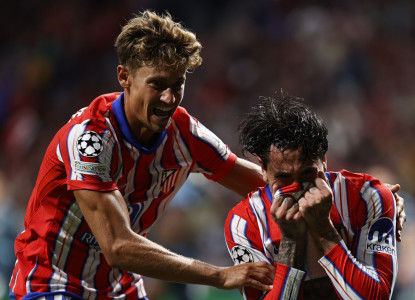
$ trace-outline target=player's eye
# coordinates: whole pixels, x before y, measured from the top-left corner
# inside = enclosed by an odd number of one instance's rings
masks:
[[[165,83],[159,80],[153,80],[150,82],[150,86],[155,89],[158,90],[164,90],[166,87]]]
[[[184,82],[182,81],[181,81],[177,82],[177,83],[173,85],[172,89],[174,89],[176,91],[180,91],[182,88],[184,84]]]

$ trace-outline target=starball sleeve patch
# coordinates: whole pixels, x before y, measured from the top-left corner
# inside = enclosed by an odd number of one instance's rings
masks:
[[[231,252],[232,258],[236,266],[240,264],[254,262],[254,258],[252,254],[249,250],[249,249],[243,246],[239,245],[236,245],[232,248]]]
[[[100,155],[102,153],[103,149],[103,144],[101,136],[97,133],[93,131],[87,131],[78,137],[77,142],[77,147],[78,151],[82,156],[87,157],[96,157]]]

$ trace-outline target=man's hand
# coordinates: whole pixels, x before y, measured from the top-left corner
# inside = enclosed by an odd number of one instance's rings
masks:
[[[304,220],[301,215],[297,201],[294,200],[292,196],[282,195],[274,198],[270,211],[271,215],[273,219],[278,225],[282,236],[291,239],[295,240],[304,239],[306,234],[306,225]]]
[[[333,198],[332,191],[330,187],[327,183],[324,176],[323,171],[321,176],[321,173],[315,180],[315,186],[311,187],[299,200],[299,210],[304,218],[309,229],[314,232],[324,231],[327,227],[327,226],[331,224],[330,219],[330,213],[333,203]]]
[[[299,201],[299,209],[305,220],[308,229],[312,237],[316,244],[317,248],[321,250],[324,254],[331,250],[341,239],[341,238],[334,227],[330,219],[330,212],[333,205],[333,198],[332,191],[323,172],[319,172],[318,176],[315,180],[315,187],[310,188]]]
[[[292,196],[286,195],[275,196],[270,211],[272,218],[278,225],[281,233],[281,237],[278,254],[276,260],[278,263],[293,267],[297,269],[304,269],[304,257],[307,233],[307,229],[305,221],[300,212],[298,203]]]
[[[248,286],[256,289],[264,291],[268,291],[272,289],[272,284],[274,279],[275,273],[275,268],[271,265],[266,262],[262,261],[260,262],[248,263],[236,265],[231,267],[223,268],[220,271],[220,282],[217,288],[224,289],[235,289],[240,288],[244,286]]]
[[[385,184],[392,192],[396,202],[396,211],[397,217],[396,215],[397,220],[396,231],[396,238],[398,242],[401,242],[401,233],[403,229],[403,224],[405,223],[406,219],[406,214],[404,208],[404,199],[397,194],[400,188],[400,184],[395,184],[393,185],[389,184]]]

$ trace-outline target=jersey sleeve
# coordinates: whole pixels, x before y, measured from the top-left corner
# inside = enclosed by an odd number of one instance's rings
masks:
[[[272,290],[268,292],[261,291],[250,287],[244,287],[242,290],[244,299],[252,300],[265,299],[300,299],[306,274],[304,271],[299,270],[280,264],[276,264],[265,255],[260,233],[255,216],[250,212],[249,201],[245,199],[232,209],[228,215],[225,225],[225,237],[229,253],[235,265],[246,263],[265,261],[275,266],[276,270]]]
[[[396,222],[395,215],[395,203],[391,191],[378,180],[366,175],[366,179],[360,191],[360,199],[359,211],[355,210],[350,212],[350,218],[358,216],[365,221],[355,229],[353,243],[347,243],[353,246],[348,247],[343,239],[323,257],[319,261],[320,265],[324,268],[338,294],[344,299],[390,299],[391,297],[397,273],[397,259],[395,233]]]
[[[101,191],[108,191],[118,189],[113,178],[116,171],[116,167],[119,157],[119,145],[111,130],[101,122],[90,120],[72,126],[68,126],[66,130],[62,132],[56,150],[57,157],[64,165],[67,178],[67,185],[69,190],[87,189]]]
[[[200,172],[207,178],[211,180],[217,181],[227,176],[235,165],[237,158],[235,154],[230,149],[219,137],[192,116],[188,115],[189,119],[189,123],[192,154],[196,161],[193,172]]]

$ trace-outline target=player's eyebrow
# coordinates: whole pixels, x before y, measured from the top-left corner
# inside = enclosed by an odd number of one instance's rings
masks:
[[[290,173],[286,171],[278,171],[274,173],[274,177],[286,177],[290,176]]]

